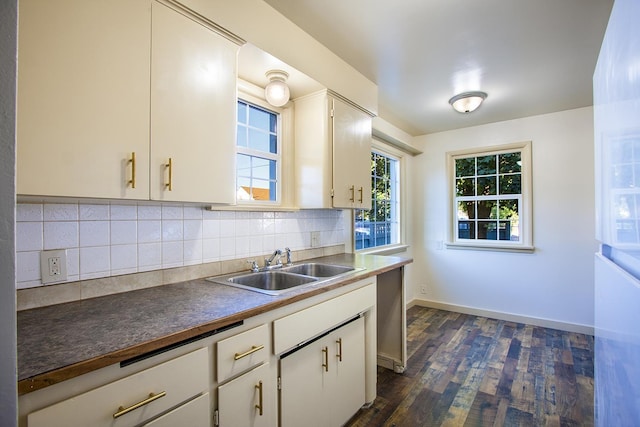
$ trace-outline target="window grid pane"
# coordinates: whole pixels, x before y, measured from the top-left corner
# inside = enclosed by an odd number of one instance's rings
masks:
[[[362,209],[355,210],[354,238],[356,250],[392,244],[399,243],[399,197],[398,160],[372,151],[371,158],[372,205],[370,210]]]
[[[506,153],[501,153],[455,159],[455,198],[457,231],[456,236],[457,240],[510,241],[520,241],[519,222],[522,192],[521,173],[521,151]]]
[[[277,201],[277,196],[279,157],[277,119],[277,114],[262,108],[238,100],[237,147],[236,190],[238,200],[248,201],[252,200],[259,201]]]

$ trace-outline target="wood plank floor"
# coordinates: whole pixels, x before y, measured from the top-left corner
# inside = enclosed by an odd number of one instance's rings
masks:
[[[407,370],[402,374],[378,367],[377,399],[371,407],[361,409],[346,425],[352,427],[397,426],[593,426],[593,336],[415,306],[407,311],[408,359]]]

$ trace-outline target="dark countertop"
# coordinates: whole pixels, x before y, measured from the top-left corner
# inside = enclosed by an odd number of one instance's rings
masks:
[[[211,333],[248,318],[411,263],[412,259],[390,256],[341,254],[304,261],[351,265],[366,269],[349,276],[275,296],[213,283],[204,279],[200,279],[22,311],[17,312],[18,388],[20,395],[117,363],[175,344]]]

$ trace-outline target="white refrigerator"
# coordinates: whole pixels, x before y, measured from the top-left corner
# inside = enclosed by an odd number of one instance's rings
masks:
[[[596,193],[596,237],[600,242],[600,250],[595,257],[595,426],[640,426],[640,0],[615,0],[594,75],[594,102]]]

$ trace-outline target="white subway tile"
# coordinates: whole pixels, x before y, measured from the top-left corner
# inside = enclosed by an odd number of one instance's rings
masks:
[[[79,280],[80,268],[80,252],[79,248],[72,248],[67,250],[67,267],[68,281]]]
[[[203,239],[202,243],[203,251],[203,262],[210,262],[219,261],[220,257],[220,239],[216,238],[210,239]]]
[[[110,219],[110,209],[109,205],[103,204],[79,204],[79,220],[85,220],[102,221]]]
[[[79,241],[78,222],[44,222],[44,249],[72,248],[79,246]]]
[[[133,244],[137,243],[138,223],[137,221],[112,221],[110,233],[111,233],[111,245]]]
[[[162,220],[182,220],[184,216],[183,215],[183,206],[174,206],[162,205]]]
[[[16,205],[16,222],[27,221],[43,221],[43,205],[41,204],[20,203]]]
[[[162,243],[162,268],[169,268],[178,267],[183,265],[183,241],[166,241]]]
[[[16,254],[16,282],[23,282],[40,281],[41,277],[40,270],[40,251],[34,251],[32,252],[20,252]]]
[[[138,220],[162,220],[162,210],[160,205],[139,205],[138,208]]]
[[[179,241],[183,240],[183,224],[184,224],[182,220],[162,220],[162,242]]]
[[[242,237],[236,237],[235,242],[236,251],[235,252],[238,258],[240,258],[251,255],[251,248],[250,237],[246,236]]]
[[[115,204],[110,206],[110,216],[111,220],[137,220],[137,206],[135,205]]]
[[[184,242],[183,249],[184,265],[192,265],[201,264],[203,261],[203,244],[202,240],[185,240]]]
[[[137,249],[137,245],[133,244],[126,245],[111,245],[111,269],[112,273],[119,272],[118,274],[123,274],[126,272],[135,272],[138,264],[137,255],[138,257]]]
[[[220,255],[221,259],[226,260],[235,258],[236,252],[236,239],[232,237],[221,237],[220,240]]]
[[[80,248],[80,275],[81,279],[104,277],[104,273],[108,273],[110,269],[110,246],[97,246],[93,247]]]
[[[223,238],[235,237],[236,235],[236,221],[234,220],[222,219],[220,221],[220,237]]]
[[[80,221],[79,225],[80,235],[80,247],[99,246],[108,246],[110,241],[110,225],[109,221]]]
[[[185,206],[183,209],[183,213],[185,221],[186,220],[202,220],[203,216],[203,210],[201,207],[191,206]]]
[[[264,253],[272,252],[276,248],[270,247],[263,247],[263,235],[255,235],[253,236],[249,236],[249,255],[253,256],[256,255],[260,255]]]
[[[138,244],[138,266],[140,271],[147,271],[153,269],[158,269],[162,267],[162,247],[161,243],[157,242],[158,243],[142,243]]]
[[[16,251],[39,251],[43,249],[43,222],[16,222]]]
[[[78,216],[78,204],[44,204],[44,221],[77,221],[79,217]]]
[[[212,239],[220,237],[220,220],[214,220],[204,219],[203,222],[202,237],[205,239]]]
[[[138,239],[138,243],[148,243],[161,242],[162,238],[162,226],[161,221],[157,220],[158,221],[152,220],[154,221],[138,221],[137,225]]]
[[[220,218],[220,211],[203,210],[202,215],[203,213],[203,219],[206,220],[219,220]]]
[[[201,240],[203,236],[203,220],[185,220],[183,229],[184,231],[183,239],[186,241],[189,240]]]

